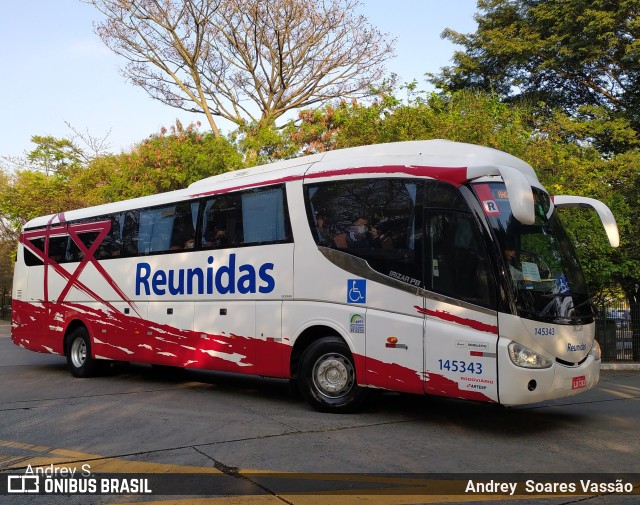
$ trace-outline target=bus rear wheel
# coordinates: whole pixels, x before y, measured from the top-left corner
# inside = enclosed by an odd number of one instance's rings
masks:
[[[68,367],[73,376],[81,378],[90,377],[96,374],[99,368],[99,363],[91,356],[91,344],[89,334],[85,327],[78,327],[68,336],[67,350],[66,354]]]
[[[312,343],[303,353],[300,365],[298,383],[303,397],[316,409],[320,411],[337,413],[344,412],[350,412],[358,408],[365,399],[367,390],[357,385],[354,362],[348,347],[344,341],[338,337],[324,337]]]

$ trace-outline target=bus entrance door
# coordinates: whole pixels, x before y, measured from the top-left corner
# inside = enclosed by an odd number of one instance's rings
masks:
[[[429,394],[486,401],[497,401],[497,365],[496,352],[498,336],[497,311],[487,308],[495,305],[495,283],[486,248],[473,216],[469,213],[444,210],[433,210],[425,213],[425,299],[422,311],[426,317],[425,332],[425,374],[424,391]]]
[[[427,394],[482,401],[498,402],[497,381],[497,361],[496,348],[498,339],[496,315],[486,313],[480,314],[476,311],[436,300],[427,300],[425,311],[426,315],[425,352],[425,378],[424,389]]]

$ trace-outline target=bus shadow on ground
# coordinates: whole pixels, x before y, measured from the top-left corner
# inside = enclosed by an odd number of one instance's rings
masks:
[[[585,415],[569,411],[561,406],[545,403],[514,407],[505,407],[501,405],[425,395],[426,396],[372,390],[367,400],[358,412],[346,414],[320,414],[327,416],[354,416],[364,419],[392,413],[396,420],[415,422],[429,426],[440,425],[453,426],[475,432],[497,433],[512,435],[543,433],[575,427],[584,421]],[[267,402],[276,402],[281,409],[284,404],[289,409],[314,410],[302,400],[295,383],[287,380],[220,372],[189,370],[171,367],[130,364],[114,364],[108,374],[126,377],[140,381],[170,384],[178,384],[186,382],[197,382],[199,388],[213,392],[235,395],[240,399],[261,399]]]
[[[455,426],[472,432],[497,433],[516,436],[524,433],[531,434],[552,432],[556,430],[570,429],[583,422],[586,416],[544,403],[513,407],[507,407],[497,404],[426,395],[424,396],[394,393],[381,393],[369,403],[368,411],[391,411],[412,417],[415,421],[431,425]]]

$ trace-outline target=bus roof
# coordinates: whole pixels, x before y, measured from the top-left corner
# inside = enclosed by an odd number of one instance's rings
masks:
[[[246,177],[275,178],[307,175],[335,171],[347,167],[356,167],[379,166],[387,164],[385,158],[390,158],[389,163],[395,165],[419,166],[446,168],[460,168],[494,166],[508,166],[516,169],[525,175],[532,185],[540,185],[537,175],[531,166],[522,160],[505,152],[482,146],[439,139],[378,144],[335,150],[226,173],[203,179],[190,185],[188,189],[201,189],[210,188]]]
[[[541,187],[533,167],[520,159],[502,151],[482,146],[437,139],[400,142],[363,146],[331,151],[220,174],[195,182],[185,189],[118,202],[35,218],[25,224],[25,228],[32,228],[62,221],[69,221],[173,202],[178,200],[230,191],[237,189],[301,179],[305,177],[329,177],[343,173],[347,169],[361,168],[359,174],[366,176],[368,168],[371,174],[376,173],[372,168],[385,166],[434,168],[438,170],[438,175],[448,179],[445,174],[455,170],[462,182],[485,175],[502,175],[502,172],[491,171],[490,167],[507,167],[522,174],[530,185]],[[424,171],[419,175],[429,175]]]

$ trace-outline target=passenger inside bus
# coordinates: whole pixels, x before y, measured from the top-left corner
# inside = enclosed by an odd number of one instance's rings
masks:
[[[203,246],[207,248],[223,248],[228,246],[228,242],[226,229],[223,227],[213,226],[205,232]]]
[[[393,247],[389,237],[384,234],[375,226],[371,226],[368,218],[363,216],[358,216],[353,222],[343,233],[338,234],[333,237],[333,242],[335,246],[341,249],[354,248],[360,249],[364,248],[369,249],[382,247],[386,245],[386,247]]]

